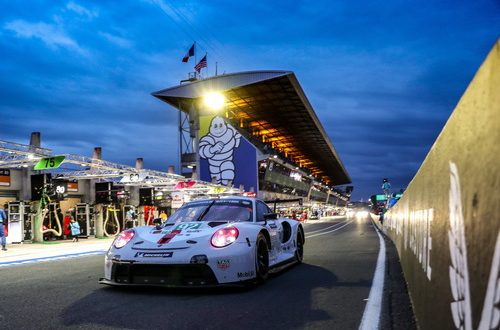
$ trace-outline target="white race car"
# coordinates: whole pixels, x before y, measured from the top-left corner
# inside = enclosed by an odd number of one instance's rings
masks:
[[[290,219],[279,219],[264,202],[258,199],[238,197],[227,198],[199,200],[187,203],[179,209],[164,223],[155,227],[143,226],[123,231],[114,241],[105,257],[104,277],[99,282],[103,284],[116,285],[148,285],[178,287],[189,287],[257,283],[265,281],[269,273],[277,271],[291,264],[303,262],[304,229],[298,221]]]

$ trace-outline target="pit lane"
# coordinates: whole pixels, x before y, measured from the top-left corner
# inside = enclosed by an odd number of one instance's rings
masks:
[[[339,220],[305,224],[306,241],[304,263],[290,268],[270,278],[266,284],[250,289],[179,290],[151,288],[120,289],[102,286],[96,283],[103,270],[103,256],[92,256],[0,269],[2,303],[0,307],[0,319],[3,329],[77,328],[82,329],[149,329],[153,328],[178,329],[214,329],[219,328],[256,329],[358,329],[370,290],[379,248],[379,238],[369,220],[351,221]],[[389,328],[394,323],[387,307],[383,313],[382,328]],[[385,304],[402,304],[387,299]],[[403,302],[407,309],[410,302]],[[400,322],[407,323],[404,317]]]

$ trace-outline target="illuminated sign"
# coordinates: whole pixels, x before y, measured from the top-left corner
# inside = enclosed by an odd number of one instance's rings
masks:
[[[221,194],[225,191],[226,191],[227,188],[223,187],[213,187],[209,190],[208,194]]]
[[[180,181],[176,183],[175,188],[175,189],[179,189],[192,188],[196,183],[196,181],[195,181],[189,180],[191,181]]]
[[[120,183],[128,183],[141,182],[145,180],[146,178],[146,174],[142,173],[131,173],[125,175],[121,178]]]
[[[171,207],[174,209],[180,208],[184,203],[184,193],[182,192],[174,192],[170,195],[172,196],[172,200]]]
[[[9,169],[0,169],[0,186],[10,186],[11,182],[10,171]]]
[[[294,179],[296,181],[301,181],[302,179],[302,175],[301,175],[298,173],[293,171],[290,173],[290,177]]]
[[[67,184],[67,191],[70,192],[78,192],[78,181],[69,181]]]
[[[379,195],[372,195],[370,198],[372,204],[377,204],[377,202],[385,202],[387,199],[386,195],[381,194]]]
[[[59,167],[64,160],[66,156],[56,156],[52,157],[49,157],[40,159],[38,163],[35,165],[34,170],[54,169]]]

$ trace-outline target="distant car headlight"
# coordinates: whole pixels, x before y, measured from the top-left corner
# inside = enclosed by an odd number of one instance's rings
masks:
[[[135,231],[131,229],[121,232],[119,235],[116,239],[114,243],[115,248],[119,249],[126,245],[135,235]]]
[[[226,227],[228,228],[223,228],[216,231],[213,235],[211,239],[211,243],[214,247],[221,248],[229,245],[233,243],[238,238],[239,234],[239,232],[237,228],[233,227]]]
[[[356,217],[359,219],[362,219],[367,217],[369,214],[369,212],[367,211],[359,211],[356,213]]]

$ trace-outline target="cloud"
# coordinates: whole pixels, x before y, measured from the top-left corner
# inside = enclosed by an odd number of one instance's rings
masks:
[[[143,0],[147,3],[158,6],[162,11],[174,21],[177,22],[181,22],[182,18],[179,14],[174,11],[173,7],[172,7],[162,0]]]
[[[106,39],[108,41],[120,47],[125,48],[129,48],[133,46],[133,44],[130,40],[120,37],[113,35],[109,33],[104,32],[100,32],[99,35]]]
[[[45,43],[49,47],[55,49],[60,48],[64,48],[75,51],[81,54],[85,54],[87,52],[81,48],[76,41],[69,36],[60,28],[56,26],[42,22],[32,23],[22,20],[15,20],[8,22],[4,25],[4,29],[15,32],[16,37],[29,39],[34,38],[39,39]]]
[[[90,19],[94,18],[98,16],[98,12],[95,10],[90,10],[74,2],[69,2],[66,6],[67,9],[72,11],[82,16],[85,16],[89,18]]]

